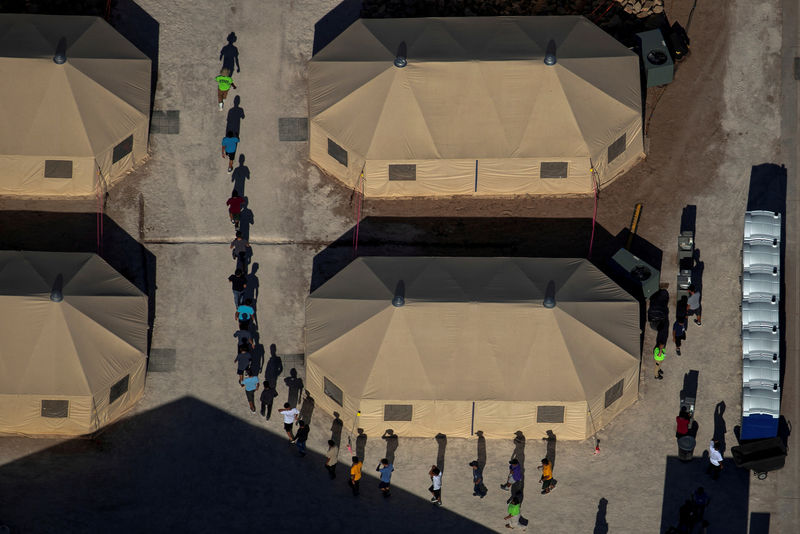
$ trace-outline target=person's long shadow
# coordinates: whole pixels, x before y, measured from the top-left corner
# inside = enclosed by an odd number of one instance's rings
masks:
[[[282,359],[276,354],[276,346],[274,343],[270,345],[270,357],[266,365],[265,379],[275,386],[277,385],[277,380],[283,371]]]
[[[519,503],[522,503],[524,498],[525,472],[525,452],[526,438],[522,432],[523,431],[516,431],[514,440],[513,440],[515,448],[510,459],[516,459],[519,463],[523,476],[521,480],[513,483],[510,489],[511,495],[512,497],[516,497]]]
[[[695,287],[698,292],[702,295],[702,289],[704,266],[704,262],[700,260],[700,249],[695,249],[693,253],[693,262],[691,278],[692,283]]]
[[[254,224],[254,215],[252,211],[249,207],[249,201],[248,197],[244,197],[244,201],[242,205],[242,209],[240,213],[240,230],[242,234],[243,239],[249,240],[250,232],[251,225]]]
[[[306,389],[306,394],[301,407],[300,411],[299,418],[308,424],[311,421],[315,406],[315,400],[309,393]]]
[[[609,528],[606,517],[607,517],[607,510],[608,500],[604,497],[599,500],[595,523],[594,527],[593,534],[608,534]]]
[[[286,377],[284,381],[288,389],[288,397],[287,401],[292,407],[296,407],[299,403],[301,392],[304,386],[302,379],[297,376],[297,370],[293,367],[290,371],[290,376]]]
[[[256,376],[260,373],[263,368],[265,357],[265,349],[262,343],[258,343],[251,351],[252,358],[251,365],[251,369]]]
[[[233,105],[229,110],[227,116],[226,132],[230,131],[234,132],[235,136],[241,139],[241,134],[240,130],[241,126],[241,122],[245,117],[244,108],[240,107],[241,99],[239,95],[236,95],[233,100]]]
[[[477,431],[476,434],[478,436],[477,441],[477,461],[479,465],[479,469],[483,470],[487,462],[487,455],[486,440],[484,436],[482,431]]]
[[[358,434],[356,438],[356,455],[363,463],[365,460],[366,446],[368,438],[367,434],[364,432],[363,428],[358,428],[357,431]]]
[[[388,460],[390,464],[394,464],[395,454],[399,444],[399,440],[397,436],[392,429],[387,429],[381,437],[386,441],[386,447],[385,458]]]
[[[445,434],[439,433],[435,437],[437,444],[437,454],[436,465],[439,469],[443,474],[445,470],[445,455],[447,443],[447,438]]]
[[[338,447],[341,443],[341,437],[343,429],[343,422],[340,417],[340,413],[333,411],[334,418],[331,427],[331,440],[335,442]]]
[[[556,453],[556,448],[557,438],[551,429],[546,431],[547,436],[541,439],[546,442],[546,457],[550,461],[552,469],[555,469]]]
[[[247,287],[245,289],[244,298],[251,298],[255,304],[258,300],[259,288],[260,283],[256,274],[259,268],[259,262],[253,263],[250,272],[246,276],[246,283]]]
[[[237,35],[232,31],[227,37],[227,44],[221,49],[219,59],[222,63],[222,68],[228,68],[232,74],[235,68],[236,72],[240,72],[239,57],[238,49],[234,44],[237,40]]]
[[[234,168],[231,177],[231,182],[234,184],[233,189],[239,192],[241,196],[245,196],[245,189],[246,181],[250,179],[250,170],[245,164],[245,154],[239,154],[238,159],[238,166]]]
[[[725,435],[727,431],[726,423],[724,419],[724,414],[726,406],[723,400],[716,405],[714,413],[714,428],[713,439],[718,440],[720,445],[719,452],[723,454],[726,450]]]

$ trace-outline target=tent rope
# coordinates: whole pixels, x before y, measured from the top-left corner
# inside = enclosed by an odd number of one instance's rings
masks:
[[[587,409],[593,429],[593,438],[595,443],[594,450],[595,455],[599,454],[600,450],[599,445],[600,441],[597,438],[597,430],[594,421],[590,405],[587,400]]]
[[[362,209],[364,194],[364,188],[365,176],[364,174],[365,164],[361,170],[359,178],[356,185],[355,194],[355,216],[356,222],[355,231],[353,237],[353,256],[356,257],[357,255],[360,224]]]
[[[594,196],[594,202],[592,222],[592,227],[589,248],[588,255],[588,259],[591,259],[593,246],[593,242],[595,234],[595,230],[597,214],[597,210],[599,197],[599,177],[593,165],[590,170],[592,176],[592,180]]]
[[[104,207],[106,191],[107,191],[106,182],[99,166],[95,161],[98,179],[95,188],[97,201],[96,222],[96,242],[97,252],[100,257],[103,257],[104,227]]]

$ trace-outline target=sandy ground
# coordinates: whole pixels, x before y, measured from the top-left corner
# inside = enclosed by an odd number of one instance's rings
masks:
[[[286,449],[277,417],[266,423],[249,417],[243,395],[235,381],[231,335],[235,326],[227,277],[233,268],[226,244],[233,233],[223,206],[232,185],[217,147],[225,129],[226,113],[217,113],[213,83],[226,34],[237,32],[241,69],[226,106],[239,94],[243,111],[240,152],[244,157],[245,192],[253,218],[249,230],[259,287],[258,310],[261,343],[275,345],[287,368],[302,351],[303,308],[317,259],[355,223],[352,193],[308,163],[306,143],[278,142],[277,118],[306,115],[305,63],[311,54],[315,23],[337,3],[319,0],[206,2],[141,0],[140,5],[159,25],[159,75],[155,108],[181,110],[181,135],[151,135],[151,161],[110,192],[106,213],[157,257],[157,307],[152,347],[175,352],[174,371],[150,373],[145,398],[130,417],[102,435],[96,446],[71,446],[58,440],[0,439],[0,519],[19,532],[49,531],[60,526],[75,532],[149,517],[148,530],[159,531],[182,524],[200,530],[247,530],[253,525],[231,522],[239,506],[252,506],[281,532],[304,520],[309,528],[398,532],[427,529],[436,524],[466,531],[502,531],[506,494],[498,489],[515,446],[511,439],[486,442],[488,497],[480,501],[471,496],[468,462],[476,457],[477,439],[449,439],[446,446],[445,509],[433,511],[427,503],[427,470],[440,453],[434,440],[399,438],[393,481],[401,498],[390,504],[371,497],[355,503],[342,485],[327,489],[318,456],[297,460]],[[739,254],[750,169],[755,164],[782,161],[780,80],[781,68],[781,5],[779,0],[730,2],[724,11],[700,0],[691,26],[692,54],[678,68],[674,84],[648,91],[648,158],[601,192],[597,223],[612,237],[627,227],[635,202],[645,204],[638,235],[662,252],[662,280],[674,287],[676,240],[683,206],[697,205],[697,244],[704,262],[704,327],[690,329],[683,357],[668,344],[664,381],[652,381],[652,360],[645,349],[639,401],[599,433],[602,454],[592,455],[593,442],[556,442],[558,491],[545,497],[537,493],[535,467],[548,448],[541,436],[527,436],[528,484],[523,510],[534,528],[557,532],[653,533],[677,521],[677,508],[698,484],[705,484],[713,499],[707,515],[715,532],[747,532],[747,510],[773,514],[773,531],[782,533],[797,517],[796,504],[774,504],[797,484],[796,469],[773,473],[762,483],[730,465],[719,482],[705,480],[702,459],[684,465],[676,461],[673,423],[685,372],[698,371],[698,456],[713,435],[726,437],[728,459],[740,413]],[[593,200],[520,197],[489,200],[460,199],[365,201],[365,217],[455,217],[484,219],[481,237],[502,247],[512,233],[526,239],[524,218],[590,218]],[[65,494],[68,481],[87,472],[98,479],[99,492],[82,483],[74,493],[78,503],[103,511],[81,523]],[[320,453],[332,418],[317,410],[312,418],[311,449]],[[0,209],[65,209],[64,204],[0,200]],[[385,441],[369,435],[365,447],[368,469],[384,455]],[[390,237],[421,249],[412,221]],[[666,2],[670,17],[685,22],[691,1]],[[49,520],[37,525],[41,494],[51,506]],[[125,479],[106,479],[105,470],[126,466]],[[498,217],[516,219],[501,231],[492,222]],[[589,235],[560,235],[554,237],[586,243]],[[655,335],[648,329],[643,347],[652,347]],[[375,493],[371,478],[363,493]],[[91,201],[76,209],[92,211]],[[188,484],[176,484],[189,471]],[[146,455],[133,442],[151,449]]]

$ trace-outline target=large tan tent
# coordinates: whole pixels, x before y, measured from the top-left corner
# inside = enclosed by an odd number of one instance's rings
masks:
[[[118,180],[146,157],[150,104],[151,61],[101,18],[84,16],[16,15],[5,14],[0,16],[0,116],[4,126],[0,132],[0,194],[40,196],[73,196],[90,195]],[[59,65],[54,59],[57,54],[67,60]]]
[[[148,308],[146,296],[97,255],[89,253],[68,253],[0,251],[0,432],[38,436],[88,434],[115,420],[134,405],[143,394],[145,381]]]
[[[370,435],[379,435],[389,428],[403,436],[469,436],[480,429],[488,437],[506,438],[519,430],[529,436],[542,436],[550,429],[561,439],[585,439],[637,399],[639,359],[639,304],[585,259],[520,258],[360,257],[311,294],[306,303],[306,387],[318,405],[329,412],[338,411],[347,425],[356,424]],[[553,296],[554,307],[544,306],[546,295]]]
[[[311,59],[309,66],[310,157],[320,168],[369,196],[541,194],[587,194],[625,172],[643,157],[641,93],[638,56],[582,16],[558,17],[488,17],[396,19],[359,19]],[[551,40],[554,46],[555,65],[544,64]]]

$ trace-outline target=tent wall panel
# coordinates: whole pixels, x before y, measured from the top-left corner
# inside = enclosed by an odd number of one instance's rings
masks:
[[[478,193],[495,195],[528,193],[534,190],[538,194],[557,195],[583,193],[592,193],[591,177],[586,173],[590,166],[588,158],[560,158],[552,157],[541,159],[519,159],[501,160],[484,159],[479,161],[478,172]],[[541,163],[556,161],[565,161],[568,165],[568,174],[566,178],[541,178]]]
[[[475,430],[482,430],[486,438],[508,439],[517,430],[522,431],[528,438],[545,436],[547,430],[552,430],[559,439],[581,440],[585,439],[587,412],[585,403],[562,403],[546,401],[538,402],[509,402],[484,401],[476,402],[475,417]],[[537,423],[537,408],[541,405],[564,406],[564,423]]]
[[[20,434],[30,436],[77,435],[85,434],[93,431],[92,424],[92,417],[93,411],[92,400],[91,396],[62,396],[45,394],[37,395],[0,395],[0,435]],[[42,417],[41,411],[41,400],[69,400],[68,418],[60,418]]]
[[[408,161],[386,160],[367,160],[365,170],[365,195],[370,196],[393,197],[403,197],[419,195],[422,190],[426,194],[454,195],[468,193],[474,189],[475,179],[475,160],[420,160]],[[416,164],[416,180],[398,181],[389,179],[389,166],[395,164]]]
[[[66,196],[78,196],[90,194],[95,191],[95,164],[93,158],[70,158],[63,156],[18,156],[0,155],[0,194],[17,195]],[[73,162],[72,178],[44,178],[45,162],[49,159],[58,159],[69,160]]]
[[[310,159],[323,171],[338,178],[351,188],[355,188],[358,184],[361,171],[365,163],[365,159],[360,155],[348,149],[348,167],[344,166],[328,154],[328,140],[329,138],[341,145],[336,138],[332,137],[314,122],[310,122],[309,129],[309,145]]]
[[[369,435],[382,435],[386,429],[392,429],[397,435],[413,437],[421,437],[434,436],[440,433],[452,437],[470,437],[472,417],[472,403],[464,401],[450,401],[362,400],[360,404],[361,408],[361,414],[358,424]],[[411,404],[413,408],[413,416],[412,421],[384,421],[384,408],[385,404]]]

